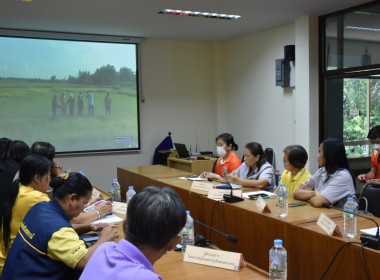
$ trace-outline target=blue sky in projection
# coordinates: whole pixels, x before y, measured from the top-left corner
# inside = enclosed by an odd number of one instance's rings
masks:
[[[121,44],[53,40],[26,39],[18,38],[0,37],[0,77],[33,78],[49,79],[54,75],[59,79],[67,79],[70,75],[76,77],[79,71],[89,71],[92,75],[96,69],[109,64],[114,66],[116,71],[119,71],[121,67],[127,67],[136,72],[136,46],[133,44]]]

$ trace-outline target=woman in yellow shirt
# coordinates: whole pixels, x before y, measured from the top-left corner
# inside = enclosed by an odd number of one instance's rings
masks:
[[[298,145],[292,145],[287,147],[283,150],[284,154],[283,162],[285,170],[282,174],[279,184],[285,184],[286,189],[288,190],[288,194],[290,195],[298,188],[300,184],[306,181],[311,175],[305,167],[306,163],[308,159],[308,155],[306,151],[302,146]],[[279,189],[278,186],[274,192],[277,193]]]
[[[9,188],[8,195],[7,197],[1,197],[1,201],[2,219],[0,219],[0,276],[2,271],[8,251],[18,232],[20,226],[25,216],[31,207],[40,202],[45,201],[50,201],[49,197],[45,193],[49,187],[50,177],[51,161],[42,156],[36,155],[29,155],[20,163],[19,178],[11,184],[4,186]],[[75,225],[75,229],[80,233],[92,230],[100,230],[106,225],[97,226],[86,224],[90,221],[83,221],[84,220],[89,220],[89,217],[85,217],[82,221],[83,225]],[[104,213],[98,210],[99,216],[104,216],[109,212]],[[95,214],[96,218],[98,218],[98,214]]]

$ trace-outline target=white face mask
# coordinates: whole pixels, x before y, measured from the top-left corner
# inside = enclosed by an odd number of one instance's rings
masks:
[[[226,146],[217,146],[217,153],[219,156],[220,157],[225,155],[226,154],[225,147]]]
[[[380,144],[373,144],[373,148],[377,150],[380,150]]]

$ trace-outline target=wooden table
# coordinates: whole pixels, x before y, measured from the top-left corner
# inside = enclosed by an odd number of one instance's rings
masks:
[[[217,159],[218,158],[208,157],[203,157],[207,159],[205,160],[193,160],[181,158],[172,157],[168,157],[167,161],[168,163],[168,167],[169,167],[189,172],[195,174],[199,175],[203,173],[204,171],[211,172],[213,168],[214,164]]]
[[[315,223],[323,212],[339,223],[343,224],[342,213],[337,210],[312,207],[309,203],[304,206],[289,208],[289,216],[281,219],[277,214],[276,199],[266,199],[266,201],[274,213],[259,213],[254,201],[248,200],[234,204],[220,203],[210,199],[200,192],[190,192],[191,182],[173,177],[163,177],[154,179],[150,178],[149,185],[172,187],[179,195],[194,219],[209,225],[213,222],[213,227],[223,232],[232,234],[238,237],[240,241],[232,246],[225,237],[213,232],[210,240],[222,249],[243,253],[245,260],[263,270],[268,270],[269,249],[273,246],[273,239],[282,239],[288,252],[288,279],[320,279],[338,249],[346,242],[351,240],[341,237],[332,237],[323,232]],[[360,245],[347,245],[345,252],[336,262],[330,272],[325,279],[364,279],[365,275],[361,266],[360,257]],[[380,252],[365,247],[364,254],[367,264],[371,279],[380,279],[380,273],[376,273],[376,264],[380,263]],[[129,172],[128,180],[141,183],[137,190],[144,188],[146,178],[137,172]],[[374,225],[358,217],[358,229],[374,227]],[[196,224],[194,228],[208,239],[210,235],[210,231]],[[225,222],[223,219],[222,210],[224,214]],[[376,218],[379,223],[380,219]]]
[[[137,191],[147,186],[155,185],[155,179],[177,177],[194,175],[191,173],[186,171],[170,168],[166,166],[160,165],[152,165],[150,166],[144,166],[117,168],[117,175],[118,181],[121,187],[121,196],[122,200],[125,200],[125,195],[127,190],[129,186],[133,186]]]

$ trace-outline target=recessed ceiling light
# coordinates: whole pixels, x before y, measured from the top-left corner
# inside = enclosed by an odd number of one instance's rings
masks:
[[[29,3],[34,2],[34,0],[17,0],[18,2],[22,2]]]
[[[380,31],[380,29],[378,28],[361,27],[352,26],[345,26],[345,29],[355,30],[366,31],[373,31],[377,32]]]
[[[206,17],[209,18],[227,19],[229,20],[233,19],[237,19],[241,17],[240,15],[233,15],[225,14],[213,13],[205,12],[191,11],[179,10],[169,9],[165,9],[161,11],[158,13],[163,14],[173,15],[186,16]]]

